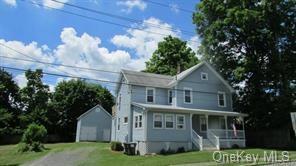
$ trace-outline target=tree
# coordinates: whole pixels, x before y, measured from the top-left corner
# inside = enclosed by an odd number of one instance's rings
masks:
[[[112,94],[105,88],[99,85],[90,83],[80,80],[71,80],[69,81],[65,81],[61,82],[57,85],[53,94],[52,104],[54,109],[56,110],[59,115],[58,124],[60,131],[63,135],[65,139],[69,140],[73,140],[76,129],[77,118],[82,114],[91,108],[100,103],[110,114],[114,103]]]
[[[157,49],[153,54],[150,60],[146,62],[146,69],[143,71],[147,72],[160,74],[173,75],[177,74],[178,70],[181,72],[197,64],[198,63],[198,59],[195,55],[191,48],[189,48],[186,44],[186,42],[182,41],[178,38],[170,36],[164,38],[164,41],[158,43],[158,47]]]
[[[284,1],[278,0],[273,1],[263,0],[246,1],[242,0],[204,0],[199,3],[196,11],[193,16],[193,21],[196,25],[198,34],[202,37],[202,51],[205,57],[219,68],[221,73],[240,91],[235,106],[237,110],[249,113],[249,118],[247,122],[248,127],[260,129],[265,128],[288,126],[290,121],[289,112],[296,108],[292,105],[295,100],[295,89],[292,88],[296,81],[296,21],[296,0],[288,0]]]
[[[48,85],[43,84],[42,80],[43,74],[42,70],[38,69],[36,71],[32,71],[30,70],[26,71],[25,75],[27,79],[27,86],[20,90],[21,95],[21,99],[24,106],[24,113],[21,117],[22,122],[24,126],[28,125],[30,123],[34,122],[46,126],[48,122],[48,119],[46,115],[48,110],[48,106],[50,97],[50,94]]]
[[[19,131],[19,123],[18,116],[21,114],[19,106],[20,103],[19,88],[12,78],[12,75],[2,69],[0,69],[0,119],[0,136],[4,134],[9,134],[18,133]]]

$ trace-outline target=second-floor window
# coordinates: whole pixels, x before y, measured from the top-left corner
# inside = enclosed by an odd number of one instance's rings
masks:
[[[172,95],[172,90],[169,90],[168,93],[168,103],[171,104],[172,103],[173,93]]]
[[[201,80],[208,80],[208,74],[203,72],[201,72]]]
[[[221,107],[226,107],[226,97],[225,92],[218,92],[218,106]]]
[[[155,89],[153,88],[146,88],[146,102],[149,103],[154,103]]]
[[[192,89],[188,88],[184,88],[184,103],[192,103]]]

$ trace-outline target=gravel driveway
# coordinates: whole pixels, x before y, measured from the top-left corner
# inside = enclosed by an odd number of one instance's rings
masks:
[[[82,160],[86,158],[88,154],[94,150],[96,148],[90,147],[86,147],[88,148],[81,148],[73,150],[61,151],[63,152],[50,153],[45,156],[30,163],[24,164],[24,166],[72,166],[78,164],[80,160]]]

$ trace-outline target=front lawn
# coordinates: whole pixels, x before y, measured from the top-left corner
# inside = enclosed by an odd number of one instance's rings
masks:
[[[56,144],[45,144],[47,150],[37,153],[36,152],[18,153],[16,150],[16,145],[10,145],[0,146],[0,165],[19,165],[24,163],[28,163],[39,158],[46,155],[50,152],[51,153],[59,152],[76,149],[87,149],[87,147],[92,147],[93,151],[89,153],[85,159],[76,164],[82,166],[97,165],[102,165],[106,166],[110,165],[114,166],[121,165],[119,166],[146,165],[170,165],[177,164],[194,163],[209,162],[215,164],[212,158],[213,152],[209,152],[205,151],[201,152],[196,151],[164,156],[163,155],[149,156],[129,156],[125,155],[120,152],[114,152],[110,150],[110,145],[107,143],[60,143]],[[263,156],[263,149],[243,149],[246,153],[259,154],[259,156]],[[296,159],[296,151],[290,151],[290,159]],[[234,153],[238,150],[226,150],[222,152]]]

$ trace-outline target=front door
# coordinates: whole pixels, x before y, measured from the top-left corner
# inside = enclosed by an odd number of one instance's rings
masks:
[[[207,135],[207,127],[208,129],[207,125],[207,121],[205,116],[201,115],[200,118],[200,132],[202,133],[203,137],[206,137]]]

